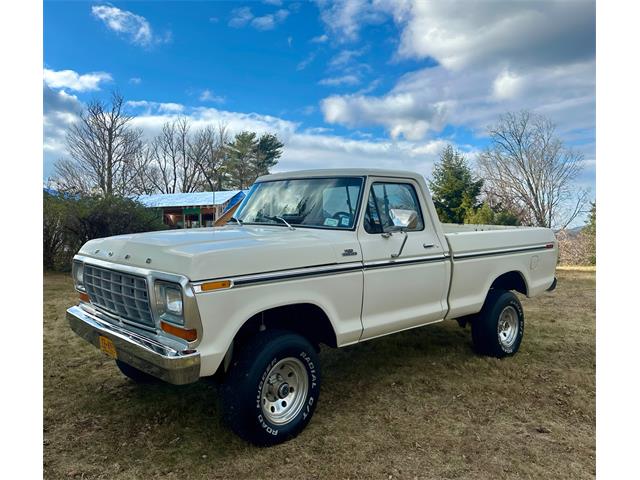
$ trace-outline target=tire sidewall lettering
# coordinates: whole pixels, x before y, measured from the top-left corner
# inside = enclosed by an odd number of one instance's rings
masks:
[[[267,423],[262,414],[261,400],[261,396],[262,388],[269,372],[278,361],[277,357],[274,357],[268,364],[264,370],[259,380],[257,388],[256,401],[256,407],[258,411],[257,420],[262,429],[266,431],[269,435],[277,436],[279,432],[278,429],[273,427]]]
[[[298,415],[288,423],[278,427],[286,427],[298,423],[299,419],[306,420],[313,412],[314,405],[316,402],[315,392],[318,387],[318,376],[314,362],[306,351],[300,351],[299,356],[305,366],[309,380],[309,388],[308,397],[303,408]],[[273,358],[264,369],[259,379],[256,391],[256,399],[255,406],[257,410],[257,414],[256,419],[261,428],[268,434],[273,436],[277,436],[281,430],[266,420],[262,413],[261,398],[262,388],[269,372],[277,362],[289,355],[283,354]]]

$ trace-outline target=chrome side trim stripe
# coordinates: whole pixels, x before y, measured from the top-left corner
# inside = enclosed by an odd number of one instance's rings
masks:
[[[261,274],[254,274],[231,278],[234,288],[253,284],[277,281],[282,281],[307,277],[320,276],[338,273],[347,273],[362,270],[362,262],[351,262],[343,264],[334,264],[325,266],[304,268],[288,270],[277,272]]]
[[[386,260],[367,262],[363,265],[365,270],[392,267],[406,265],[427,263],[444,261],[450,258],[449,254],[438,254],[428,256],[416,257],[405,259],[400,258],[392,260]]]
[[[454,254],[453,260],[463,260],[467,259],[487,256],[504,255],[511,254],[529,252],[527,251],[548,250],[552,250],[552,248],[548,247],[547,244],[543,244],[539,245],[520,247],[510,249],[496,250],[491,250],[476,252],[472,252],[460,254]]]
[[[220,280],[231,280],[233,288],[273,282],[285,281],[303,278],[355,272],[412,265],[452,260],[463,260],[487,256],[503,255],[550,249],[546,244],[541,245],[529,246],[510,249],[473,252],[452,256],[448,253],[402,259],[384,260],[363,263],[359,261],[340,264],[333,264],[270,272],[231,277],[202,280],[193,283],[194,286],[199,286],[205,283]],[[197,291],[197,294],[210,293],[205,291]]]
[[[284,281],[308,277],[312,277],[357,272],[373,269],[404,266],[414,264],[436,262],[444,261],[450,259],[449,255],[440,254],[436,255],[405,259],[376,261],[365,264],[359,261],[340,264],[335,264],[287,270],[225,278],[232,281],[232,288],[279,281]],[[194,282],[193,286],[198,286],[211,281],[222,280],[220,279],[213,279]],[[197,294],[204,293],[208,293],[205,291],[201,291]]]

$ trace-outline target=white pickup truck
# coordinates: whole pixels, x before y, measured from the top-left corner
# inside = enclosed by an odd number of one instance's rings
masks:
[[[321,379],[318,346],[341,347],[448,319],[471,325],[473,343],[477,352],[501,358],[514,354],[521,344],[524,330],[524,312],[513,290],[529,297],[554,289],[558,249],[553,231],[543,228],[440,224],[423,176],[410,172],[369,169],[336,169],[281,173],[258,178],[230,223],[223,227],[165,231],[116,236],[87,242],[73,260],[73,277],[81,302],[66,311],[72,330],[112,357],[124,374],[138,383],[158,379],[175,384],[186,384],[214,374],[219,377],[224,418],[238,435],[258,445],[272,445],[294,437],[307,425],[318,403]]]

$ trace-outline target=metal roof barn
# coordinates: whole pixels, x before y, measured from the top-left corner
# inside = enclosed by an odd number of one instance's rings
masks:
[[[227,211],[240,203],[246,195],[247,190],[232,190],[230,191],[202,192],[163,194],[140,195],[134,198],[148,208],[155,208],[162,211],[163,222],[171,228],[192,228],[213,226],[218,219]]]
[[[141,195],[136,198],[139,202],[148,207],[152,208],[175,207],[205,206],[222,205],[232,199],[239,194],[243,193],[242,197],[244,197],[244,192],[241,190],[232,190],[231,191],[201,192]]]

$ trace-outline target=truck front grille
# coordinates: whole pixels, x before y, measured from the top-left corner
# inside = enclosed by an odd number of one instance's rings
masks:
[[[84,285],[92,303],[106,310],[127,320],[153,327],[153,319],[149,302],[147,282],[144,277],[129,274],[85,264],[83,273]]]

